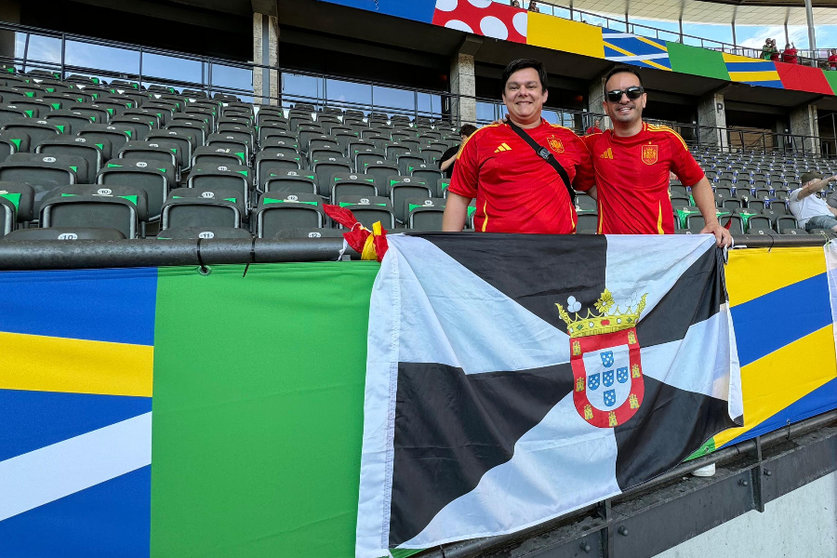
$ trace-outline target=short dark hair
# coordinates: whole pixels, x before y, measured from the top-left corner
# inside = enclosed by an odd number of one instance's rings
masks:
[[[477,129],[477,127],[471,124],[465,124],[460,128],[459,132],[459,136],[466,136],[470,137],[470,135],[474,133]]]
[[[538,74],[543,90],[547,90],[547,75],[542,63],[536,59],[526,58],[523,58],[510,61],[503,71],[502,80],[502,92],[505,93],[505,87],[511,75],[520,70],[528,68],[532,68],[536,70]]]
[[[611,69],[605,76],[603,83],[604,93],[607,93],[606,85],[610,78],[614,75],[620,73],[630,73],[636,76],[639,81],[640,86],[643,86],[642,78],[637,69],[631,66],[625,65],[620,65]]]

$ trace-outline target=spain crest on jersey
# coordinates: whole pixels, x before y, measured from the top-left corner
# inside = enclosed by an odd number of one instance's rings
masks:
[[[658,161],[658,157],[659,145],[643,145],[641,148],[641,161],[647,165],[653,165]]]
[[[552,135],[547,138],[548,144],[551,150],[556,153],[564,153],[564,148],[563,144],[560,139],[553,135]]]
[[[579,415],[592,425],[601,428],[611,428],[627,422],[637,411],[642,404],[644,389],[640,351],[636,330],[636,326],[648,295],[644,295],[635,309],[630,306],[624,312],[618,307],[611,313],[614,302],[610,291],[605,289],[595,306],[598,313],[594,314],[588,309],[586,317],[581,317],[577,311],[573,318],[560,304],[556,304],[562,319],[567,323],[571,347],[570,354],[574,379],[573,388],[574,403]],[[580,310],[580,305],[575,301],[570,301],[569,310]],[[572,302],[579,306],[573,309]]]

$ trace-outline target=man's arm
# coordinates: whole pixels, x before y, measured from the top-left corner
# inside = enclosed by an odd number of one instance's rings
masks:
[[[803,185],[797,195],[797,199],[800,200],[817,192],[825,188],[829,181],[837,179],[837,175],[820,179],[814,179]]]
[[[443,172],[447,171],[448,168],[455,162],[456,158],[456,154],[453,155],[453,156],[448,159],[441,162],[440,165],[440,170]]]
[[[714,235],[718,246],[727,247],[732,245],[732,238],[730,232],[724,227],[720,223],[717,218],[714,197],[710,184],[705,175],[699,182],[691,187],[694,200],[703,217],[706,224],[700,233],[710,233]]]
[[[442,229],[445,232],[460,232],[464,227],[467,217],[467,210],[472,198],[465,197],[451,192],[448,192],[443,218]]]

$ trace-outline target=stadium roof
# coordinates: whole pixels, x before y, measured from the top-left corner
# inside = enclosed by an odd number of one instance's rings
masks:
[[[683,22],[722,24],[731,24],[734,20],[737,25],[763,25],[768,26],[785,25],[807,25],[806,13],[804,0],[723,0],[709,1],[687,0],[572,0],[572,4],[575,9],[598,14],[613,15],[623,18],[626,12],[633,18],[677,21],[682,18]],[[837,0],[812,0],[813,12],[815,25],[837,24]],[[558,5],[567,5],[571,0],[546,2]]]

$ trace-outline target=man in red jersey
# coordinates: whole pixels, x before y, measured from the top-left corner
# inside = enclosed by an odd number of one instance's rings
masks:
[[[565,234],[574,232],[577,218],[567,185],[556,169],[506,123],[485,126],[472,134],[459,152],[448,194],[443,221],[443,231],[461,231],[466,221],[468,208],[472,199],[476,198],[474,229],[485,232]],[[543,104],[547,99],[546,74],[541,63],[531,59],[520,59],[509,63],[504,72],[502,97],[509,114],[509,120],[551,153],[566,173],[570,183],[584,179],[585,184],[592,185],[592,165],[589,154],[583,143],[570,129],[550,124],[541,118]]]
[[[648,100],[639,75],[635,69],[626,66],[613,69],[606,75],[604,109],[612,121],[613,129],[583,138],[591,154],[595,171],[595,185],[587,192],[598,200],[599,214],[598,232],[606,234],[673,234],[675,229],[673,211],[669,195],[669,172],[674,172],[684,185],[691,186],[696,205],[704,218],[706,225],[701,232],[713,234],[719,247],[733,244],[729,231],[720,224],[716,216],[714,197],[709,181],[679,135],[668,127],[644,123],[641,114]],[[592,183],[581,183],[589,188]]]

